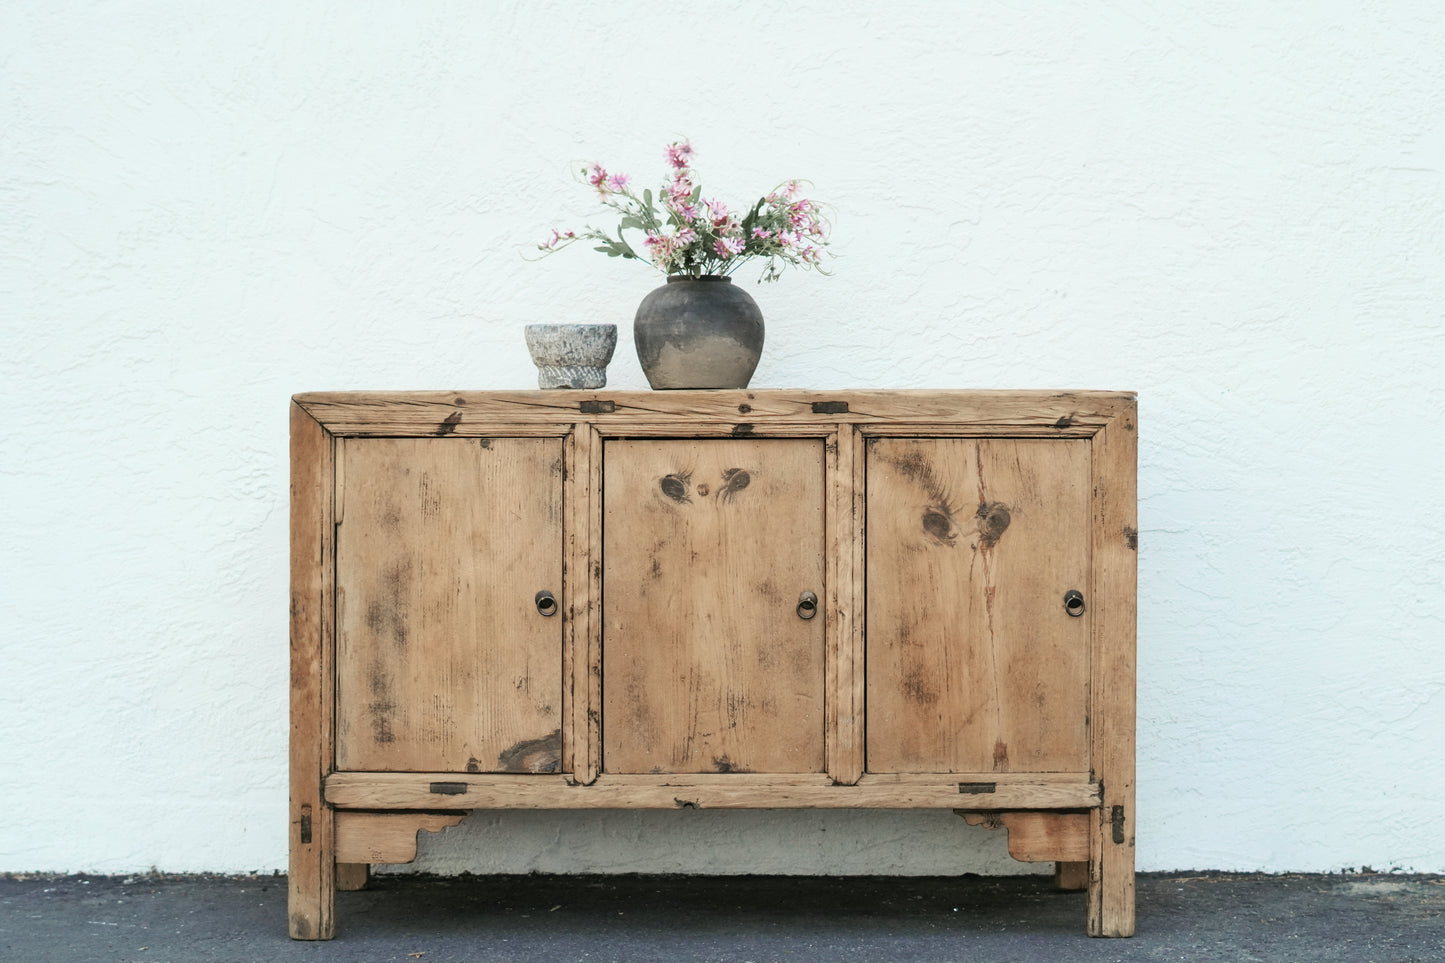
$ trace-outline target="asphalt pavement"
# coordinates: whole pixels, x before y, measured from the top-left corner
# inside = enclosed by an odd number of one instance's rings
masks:
[[[285,876],[57,876],[0,874],[0,959],[8,963],[266,963],[338,961],[440,963],[708,961],[712,963],[783,961],[1029,961],[1348,961],[1352,963],[1445,963],[1445,877],[1374,874],[1326,875],[1141,874],[1138,880],[1138,934],[1130,940],[1091,939],[1084,934],[1084,894],[1056,892],[1049,877],[976,877],[423,876],[379,874],[364,891],[338,894],[336,940],[312,944],[287,939]]]

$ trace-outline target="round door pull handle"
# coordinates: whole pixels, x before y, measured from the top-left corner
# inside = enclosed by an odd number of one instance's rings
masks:
[[[1085,612],[1085,602],[1082,593],[1077,590],[1070,590],[1064,594],[1064,604],[1067,614],[1072,617],[1081,617]]]
[[[541,590],[535,596],[534,601],[538,612],[545,617],[549,617],[555,615],[558,609],[558,606],[555,598],[551,592],[546,590]]]
[[[804,591],[800,596],[796,610],[799,618],[805,620],[809,620],[815,617],[817,613],[817,604],[818,602],[816,594],[810,591]]]

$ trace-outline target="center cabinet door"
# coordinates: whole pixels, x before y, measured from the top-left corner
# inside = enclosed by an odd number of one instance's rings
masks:
[[[810,773],[824,770],[824,447],[822,439],[608,440],[604,452],[603,769],[612,773]],[[801,618],[798,604],[806,592],[819,599],[813,618]]]
[[[559,769],[562,708],[562,510],[563,441],[559,438],[344,439],[338,452],[337,596],[338,600],[337,769],[344,770],[468,772],[553,772]],[[538,592],[550,592],[558,608],[538,603]]]

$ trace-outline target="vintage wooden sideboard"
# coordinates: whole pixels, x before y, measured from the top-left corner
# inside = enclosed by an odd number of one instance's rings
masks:
[[[1134,929],[1134,765],[1137,404],[1132,393],[933,391],[602,391],[319,393],[295,395],[291,409],[291,630],[290,935],[303,940],[333,936],[335,891],[364,885],[369,865],[413,860],[418,832],[454,824],[473,809],[682,808],[942,808],[1005,831],[1016,859],[1054,862],[1061,886],[1087,889],[1087,932],[1127,937]]]

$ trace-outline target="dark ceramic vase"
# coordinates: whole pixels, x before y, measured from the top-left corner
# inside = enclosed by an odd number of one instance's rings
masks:
[[[744,290],[733,285],[730,276],[673,276],[643,299],[637,311],[634,324],[634,339],[641,367],[653,389],[746,388],[759,360],[764,340],[763,315],[752,297]]]

